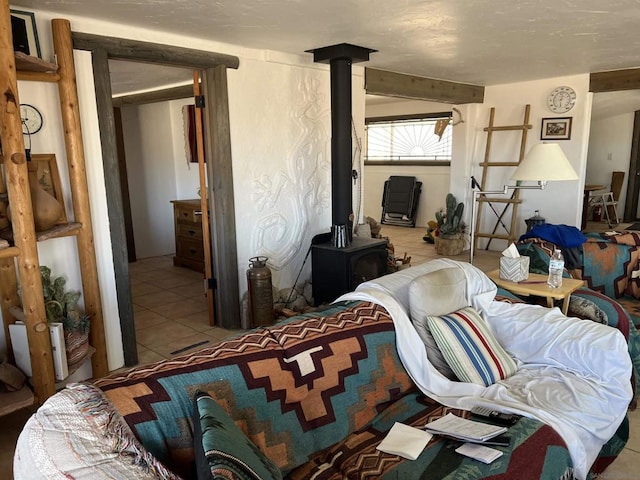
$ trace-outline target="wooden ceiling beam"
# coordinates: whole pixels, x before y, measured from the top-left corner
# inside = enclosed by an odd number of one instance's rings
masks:
[[[590,73],[590,80],[589,91],[594,93],[605,92],[640,89],[640,68],[632,68],[628,69]]]
[[[112,103],[114,107],[119,107],[129,105],[137,105],[188,98],[194,96],[193,91],[193,84],[140,93],[119,96],[112,99]]]
[[[118,59],[150,63],[195,69],[212,68],[218,65],[224,65],[228,68],[237,69],[239,65],[239,60],[236,56],[213,52],[207,52],[187,48],[119,38],[95,35],[85,33],[73,32],[73,48],[81,50],[90,50],[102,49],[106,50],[110,59]]]
[[[459,83],[404,74],[370,68],[365,68],[365,89],[367,94],[387,96],[445,103],[453,104],[484,103],[484,87],[470,84]]]

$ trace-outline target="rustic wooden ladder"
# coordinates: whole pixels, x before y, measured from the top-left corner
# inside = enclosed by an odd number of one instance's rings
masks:
[[[487,190],[489,168],[498,167],[518,167],[525,154],[527,136],[528,132],[533,126],[529,124],[530,110],[530,105],[526,104],[522,125],[494,126],[495,116],[495,106],[490,109],[489,125],[483,129],[487,132],[487,137],[484,161],[479,164],[483,167],[480,188],[481,192]],[[492,239],[507,240],[509,244],[515,240],[518,205],[523,202],[519,197],[519,189],[514,189],[510,198],[498,197],[488,197],[484,194],[480,193],[477,199],[478,203],[477,214],[475,224],[474,241],[472,247],[475,252],[479,238],[488,238],[489,240],[485,248],[488,249]],[[493,137],[494,132],[503,132],[506,131],[521,131],[520,149],[517,162],[490,162],[490,156]],[[496,215],[497,220],[491,232],[482,232],[482,215],[485,203],[490,206]],[[511,215],[509,227],[502,220],[509,209],[511,206]],[[493,208],[493,204],[504,204],[503,211],[499,213]],[[496,233],[499,226],[502,226],[506,233]]]

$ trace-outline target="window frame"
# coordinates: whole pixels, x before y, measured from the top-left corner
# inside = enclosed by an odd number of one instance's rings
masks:
[[[365,118],[365,126],[374,123],[381,123],[417,120],[430,119],[443,119],[448,118],[453,120],[453,111],[448,111],[444,112],[421,113],[401,115],[374,117],[369,117]],[[451,160],[368,160],[365,154],[364,159],[364,166],[387,166],[391,165],[398,166],[450,166]]]

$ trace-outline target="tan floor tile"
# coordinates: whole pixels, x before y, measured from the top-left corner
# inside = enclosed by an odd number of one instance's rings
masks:
[[[162,355],[152,350],[147,349],[142,351],[141,352],[139,348],[138,353],[138,365],[143,365],[157,362],[167,358]]]
[[[150,266],[154,268],[163,268],[173,266],[173,255],[166,255],[162,256],[149,257],[140,259],[135,263],[146,266]]]
[[[181,338],[177,338],[153,348],[153,351],[167,358],[174,356],[186,354],[212,346],[216,342],[212,338],[200,332]],[[193,347],[186,350],[182,349],[193,346]]]
[[[640,407],[633,411],[630,411],[628,415],[630,423],[630,437],[628,443],[626,444],[626,448],[630,449],[640,454]]]
[[[599,478],[605,479],[628,480],[636,480],[638,477],[638,467],[640,464],[640,453],[631,450],[626,447],[621,453]]]
[[[166,289],[170,292],[183,296],[187,298],[196,298],[205,297],[204,284],[203,279],[195,282],[191,281],[185,285]]]
[[[185,317],[177,318],[175,321],[192,328],[197,331],[202,332],[212,328],[210,324],[209,314],[208,310],[203,310],[205,311],[198,312]]]
[[[192,279],[186,276],[178,275],[174,275],[166,278],[160,278],[154,282],[155,285],[163,289],[172,289],[175,287],[179,287],[189,285],[193,282]]]
[[[144,307],[139,305],[136,305],[134,302],[132,305],[132,309],[134,313],[134,314],[141,311],[148,310]]]
[[[197,332],[191,328],[173,321],[169,321],[158,325],[142,329],[136,331],[137,342],[152,350],[158,351],[157,347],[168,343],[169,342],[190,336]]]
[[[177,294],[165,291],[162,291],[154,293],[140,296],[134,299],[133,303],[140,306],[150,309],[159,307],[165,305],[185,300],[185,298]]]
[[[139,282],[139,283],[131,285],[131,293],[133,298],[149,294],[158,292],[163,289],[154,284],[145,282]]]
[[[145,282],[154,284],[158,284],[159,281],[174,280],[177,278],[183,278],[182,276],[173,271],[173,269],[155,269],[143,272],[136,275],[136,278]]]
[[[186,317],[203,311],[207,311],[207,307],[206,303],[198,299],[184,299],[177,302],[149,308],[151,310],[167,318],[175,320],[176,319]]]
[[[134,313],[134,321],[136,330],[144,329],[147,328],[171,321],[169,318],[165,317],[158,313],[151,310],[146,309],[141,311]]]

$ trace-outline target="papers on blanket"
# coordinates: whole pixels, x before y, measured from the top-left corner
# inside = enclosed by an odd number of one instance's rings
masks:
[[[434,434],[439,434],[457,438],[466,441],[481,442],[490,439],[507,431],[506,427],[497,426],[461,418],[449,412],[447,415],[425,425],[425,431]]]
[[[400,456],[414,461],[419,456],[431,439],[433,435],[420,429],[416,428],[396,422],[381,443],[376,448],[381,451],[387,453]]]
[[[484,463],[489,464],[503,455],[503,452],[498,450],[477,444],[466,443],[456,449],[456,452]]]

